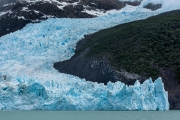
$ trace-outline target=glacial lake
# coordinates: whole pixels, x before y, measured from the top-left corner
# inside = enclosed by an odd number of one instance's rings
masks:
[[[0,111],[0,120],[180,120],[180,111]]]

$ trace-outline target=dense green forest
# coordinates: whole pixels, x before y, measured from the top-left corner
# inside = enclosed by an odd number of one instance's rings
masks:
[[[84,45],[84,47],[79,51],[82,51],[88,47],[90,47],[90,51],[87,53],[86,57],[95,56],[100,58],[104,57],[108,58],[111,63],[118,71],[123,69],[127,71],[132,73],[136,73],[144,76],[156,78],[160,75],[158,68],[168,68],[174,72],[176,76],[178,81],[180,82],[180,11],[176,11],[167,13],[144,20],[128,23],[111,28],[100,31],[92,35],[89,39]]]

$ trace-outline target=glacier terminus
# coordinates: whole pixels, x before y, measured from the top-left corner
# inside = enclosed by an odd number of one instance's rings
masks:
[[[83,80],[79,80],[77,77],[69,76],[70,81],[65,81],[67,82],[62,81],[58,82],[59,81],[43,81],[35,79],[24,76],[25,77],[19,76],[15,76],[11,80],[1,81],[0,84],[0,102],[1,100],[0,107],[1,110],[168,110],[169,108],[168,97],[167,93],[164,88],[161,78],[159,78],[153,83],[151,78],[147,80],[141,85],[138,80],[133,86],[127,86],[120,82],[113,83],[109,82],[107,85],[95,83]]]

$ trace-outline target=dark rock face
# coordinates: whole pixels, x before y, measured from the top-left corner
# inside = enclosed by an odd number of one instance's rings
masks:
[[[81,2],[85,4],[87,4],[91,6],[92,7],[94,7],[98,9],[110,10],[111,9],[119,9],[123,7],[124,6],[121,6],[119,1],[117,0],[82,0]]]
[[[68,5],[64,7],[63,10],[65,11],[67,19],[68,18],[89,18],[96,17],[91,15],[90,15],[84,12],[80,12],[84,9],[82,5],[72,6],[74,5]]]
[[[180,85],[174,88],[176,89],[174,90],[171,91],[171,90],[167,93],[169,93],[168,99],[169,97],[170,109],[179,110],[180,110]]]
[[[133,85],[134,84],[136,80],[140,80],[141,84],[146,78],[136,74],[125,72],[127,71],[118,71],[113,67],[111,65],[109,61],[105,58],[101,59],[94,57],[85,57],[86,53],[88,52],[90,48],[87,48],[86,50],[77,55],[75,55],[69,60],[61,62],[56,63],[55,62],[54,67],[62,73],[66,73],[71,74],[77,76],[81,78],[84,78],[89,81],[107,84],[109,81],[113,82],[120,81],[124,83],[129,85]],[[79,42],[78,41],[76,52],[77,53],[83,45],[83,43],[91,36],[87,36],[87,37]]]
[[[162,77],[166,91],[168,91],[169,102],[170,104],[170,109],[180,109],[180,84],[178,83],[177,82],[176,77],[175,79],[175,74],[173,73],[174,72],[168,69],[160,69],[160,71],[162,75],[161,77]]]
[[[49,3],[37,2],[36,4],[32,4],[28,5],[28,9],[30,10],[34,10],[39,11],[39,12],[44,14],[45,15],[50,15],[56,17],[65,17],[65,12],[57,7],[58,6]]]
[[[151,9],[153,11],[154,11],[161,8],[162,6],[162,4],[154,4],[150,3],[145,6],[144,7],[144,8]]]
[[[25,25],[31,22],[30,20],[18,19],[18,17],[13,17],[10,19],[7,17],[3,17],[5,18],[1,18],[0,21],[0,36],[4,35],[8,33],[16,31],[23,28]]]
[[[89,5],[90,6],[89,9],[94,9],[92,8],[97,9],[109,10],[114,9],[120,9],[126,6],[126,4],[136,6],[140,5],[141,2],[137,1],[133,2],[127,1],[111,0],[81,0],[81,4],[85,5]]]
[[[54,65],[55,68],[59,70],[60,71],[58,72],[71,74],[77,76],[81,78],[84,78],[89,81],[101,83],[107,84],[110,80],[112,82],[120,81],[124,83],[129,85],[133,85],[134,84],[136,80],[141,78],[140,76],[135,74],[131,74],[125,71],[121,71],[121,72],[115,70],[110,64],[108,60],[104,58],[104,59],[101,60],[96,58],[86,58],[82,56],[77,56],[79,57],[75,57],[67,61],[56,63]],[[141,83],[143,81],[142,79]]]

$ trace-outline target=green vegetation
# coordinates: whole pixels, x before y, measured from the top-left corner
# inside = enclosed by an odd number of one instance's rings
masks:
[[[156,78],[160,75],[158,68],[168,68],[172,70],[175,74],[180,83],[180,11],[174,11],[157,16],[144,20],[129,23],[121,25],[116,26],[112,28],[103,30],[92,35],[92,37],[85,43],[83,47],[80,51],[84,50],[85,48],[89,47],[92,49],[87,53],[86,57],[95,56],[100,58],[105,56],[110,60],[112,65],[119,70],[124,69],[130,72],[140,74],[144,76]]]

